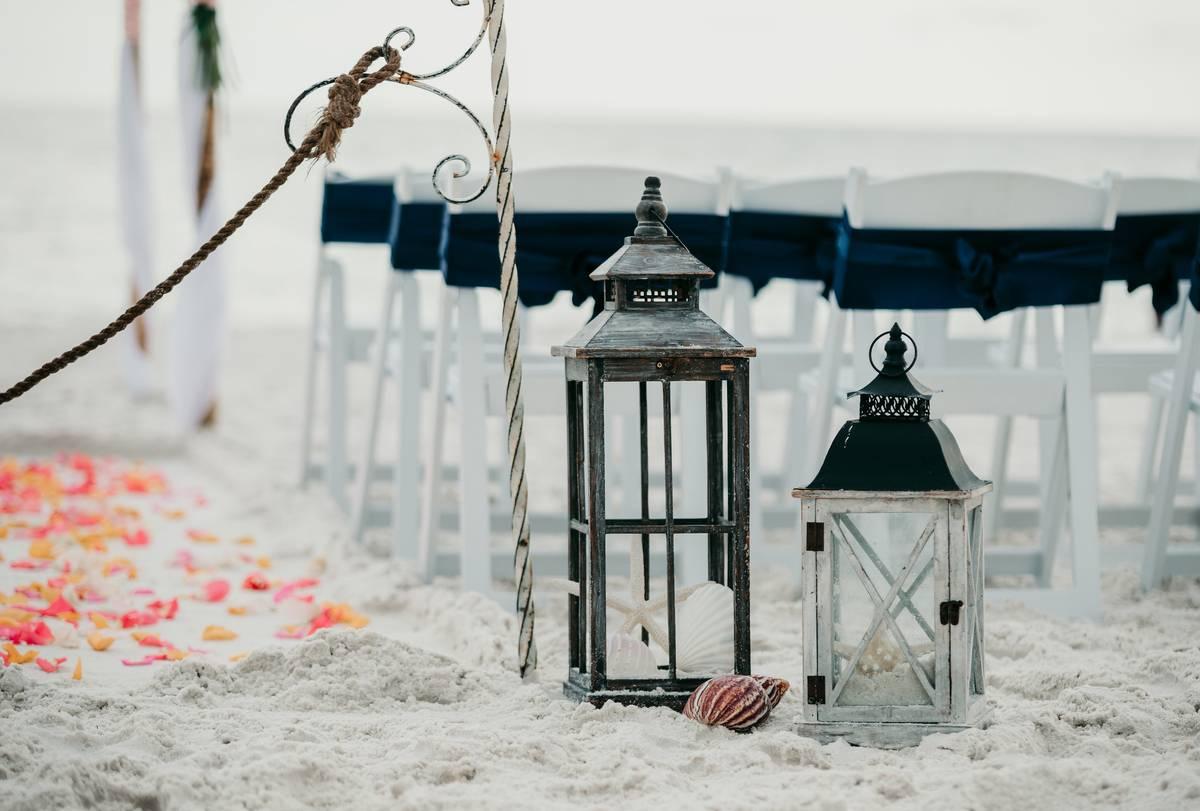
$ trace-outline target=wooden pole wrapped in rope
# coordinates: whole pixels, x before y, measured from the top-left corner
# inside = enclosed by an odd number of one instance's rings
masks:
[[[328,91],[329,104],[322,112],[317,122],[272,178],[199,248],[162,282],[150,290],[109,324],[82,342],[39,367],[17,383],[0,393],[0,405],[16,399],[47,378],[95,350],[129,326],[178,285],[210,255],[230,238],[291,176],[304,161],[322,158],[333,161],[343,130],[352,126],[359,113],[361,96],[398,72],[401,54],[396,49],[377,46],[364,53],[348,73],[338,77]],[[386,63],[377,70],[368,73],[367,69],[382,57]]]
[[[493,124],[495,131],[495,151],[493,158],[497,174],[496,202],[499,221],[499,238],[498,245],[501,268],[503,359],[506,380],[505,399],[508,435],[509,485],[512,502],[512,529],[515,546],[514,569],[519,630],[518,645],[518,665],[521,676],[531,675],[536,668],[537,656],[534,634],[534,611],[528,513],[528,485],[526,477],[520,327],[517,312],[518,271],[516,264],[517,237],[514,221],[513,163],[510,145],[511,128],[506,31],[504,25],[504,0],[490,0],[489,40],[491,47],[491,74],[494,99]]]

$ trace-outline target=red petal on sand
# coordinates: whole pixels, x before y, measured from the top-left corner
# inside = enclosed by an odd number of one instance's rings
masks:
[[[42,670],[47,673],[53,673],[58,671],[62,664],[66,661],[66,657],[58,658],[53,661],[51,661],[40,657],[35,660],[36,665]]]
[[[142,666],[149,665],[157,661],[161,661],[166,660],[168,654],[162,653],[149,654],[139,659],[121,659],[122,664],[126,666]]]
[[[60,596],[55,600],[46,608],[41,610],[39,613],[44,616],[60,616],[64,614],[71,614],[78,615],[77,609],[70,603]]]
[[[131,611],[121,616],[121,624],[123,628],[127,628],[153,625],[157,623],[159,618],[156,614],[139,611]]]
[[[228,594],[230,590],[230,585],[228,581],[223,579],[211,580],[203,586],[203,599],[209,602],[218,602],[224,599]]]
[[[149,544],[150,538],[145,529],[139,529],[134,532],[127,532],[123,534],[123,539],[127,546],[145,546]]]
[[[44,622],[28,622],[13,626],[0,626],[0,639],[6,639],[17,644],[44,645],[52,643],[54,639],[53,633]]]
[[[169,601],[155,600],[147,605],[148,610],[157,614],[160,618],[169,620],[174,619],[178,611],[179,605],[178,598],[173,598]]]
[[[254,572],[246,577],[242,585],[244,589],[253,590],[269,590],[270,584],[264,575],[258,572]]]
[[[20,570],[39,570],[47,568],[51,565],[52,561],[42,561],[38,562],[27,560],[18,560],[10,563],[10,568]]]
[[[291,596],[296,590],[314,587],[320,583],[317,579],[309,578],[303,578],[284,585],[276,592],[273,599],[275,603],[279,603]]]

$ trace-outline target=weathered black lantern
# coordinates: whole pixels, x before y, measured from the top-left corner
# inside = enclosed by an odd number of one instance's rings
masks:
[[[650,177],[636,211],[638,225],[623,247],[590,275],[604,286],[604,311],[552,354],[565,358],[567,398],[569,507],[568,572],[574,593],[568,598],[569,674],[563,688],[566,695],[598,705],[606,701],[681,708],[692,690],[714,674],[750,672],[748,487],[749,475],[749,360],[756,350],[743,346],[699,309],[699,283],[714,274],[669,233],[659,179]],[[703,382],[705,401],[707,515],[678,517],[673,509],[672,385],[686,381]],[[610,517],[606,502],[605,461],[605,392],[615,384],[636,384],[640,433],[640,515]],[[648,400],[652,383],[662,390],[663,514],[651,515]],[[677,583],[676,544],[707,541],[708,582],[687,585]],[[613,536],[628,536],[630,552],[630,595],[610,593],[606,560]],[[655,552],[666,553],[665,588],[652,598],[649,568],[653,539]],[[619,625],[609,623],[610,614],[622,617]]]
[[[978,478],[968,467],[953,436],[940,420],[930,420],[931,391],[907,376],[905,334],[895,324],[886,336],[886,358],[875,380],[859,391],[860,416],[842,426],[813,482],[792,492],[801,501],[803,522],[804,720],[798,729],[805,735],[877,746],[907,746],[929,733],[954,731],[982,724],[987,712],[984,698],[982,501],[991,484]]]

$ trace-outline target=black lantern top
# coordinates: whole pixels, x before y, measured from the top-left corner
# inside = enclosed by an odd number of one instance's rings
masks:
[[[624,245],[589,275],[591,279],[604,282],[605,309],[563,345],[552,347],[552,355],[573,358],[639,357],[754,357],[756,350],[742,345],[699,309],[699,282],[715,274],[692,254],[666,227],[667,210],[657,177],[648,177],[636,211],[637,225],[632,236],[626,238]]]
[[[990,488],[990,483],[981,479],[970,470],[953,436],[942,421],[930,419],[930,401],[934,392],[907,375],[912,365],[903,359],[908,347],[898,323],[889,332],[881,334],[871,346],[886,336],[885,359],[876,378],[868,385],[847,395],[860,397],[860,417],[844,424],[830,448],[820,470],[808,487],[793,492],[799,496],[808,491],[968,492]]]

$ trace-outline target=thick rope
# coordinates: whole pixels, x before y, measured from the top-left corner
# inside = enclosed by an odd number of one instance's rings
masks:
[[[519,627],[518,648],[518,666],[522,677],[530,675],[536,670],[537,654],[534,636],[534,605],[532,595],[533,578],[529,544],[528,499],[524,437],[524,414],[522,394],[522,367],[520,355],[520,327],[517,315],[518,272],[515,261],[517,240],[514,222],[514,200],[512,190],[513,164],[510,146],[510,119],[508,101],[507,45],[504,24],[504,0],[490,0],[489,39],[492,51],[491,74],[494,98],[493,118],[496,140],[493,158],[498,178],[496,198],[499,223],[499,252],[501,267],[503,358],[506,381],[506,408],[510,468],[509,487],[512,503],[512,529],[515,547],[514,570]]]
[[[212,236],[172,273],[106,326],[89,338],[44,364],[14,385],[0,393],[0,405],[16,399],[44,380],[100,347],[130,325],[178,285],[236,232],[290,177],[305,161],[318,159],[323,156],[330,161],[334,159],[342,132],[353,124],[359,113],[359,102],[364,94],[397,72],[400,64],[400,53],[394,49],[377,46],[366,52],[348,73],[338,77],[329,90],[329,104],[298,147],[260,191],[251,198]],[[367,74],[367,69],[379,58],[386,58],[385,66]]]

